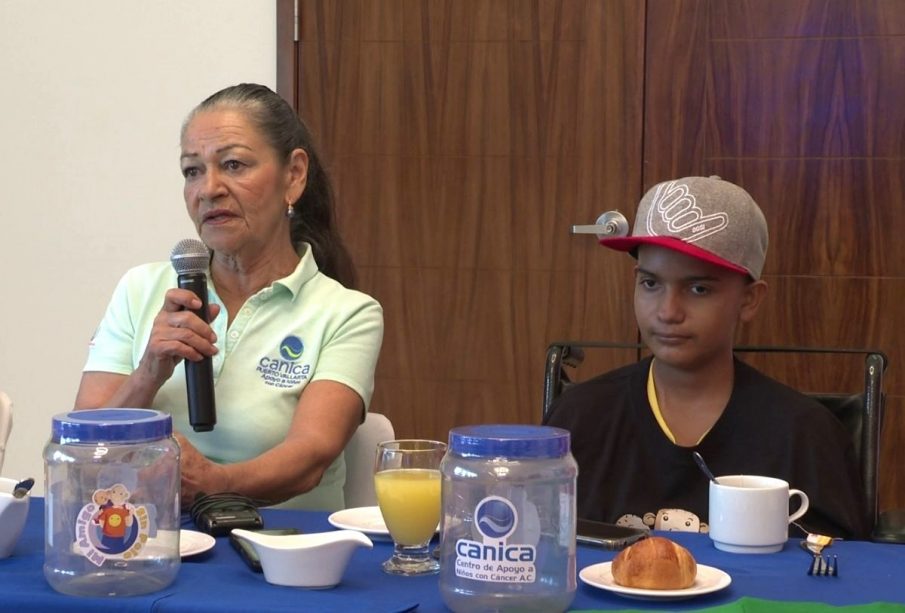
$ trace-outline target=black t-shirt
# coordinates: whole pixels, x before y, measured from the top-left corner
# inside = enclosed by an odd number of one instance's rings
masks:
[[[681,447],[671,442],[660,428],[648,402],[646,386],[651,357],[568,388],[556,401],[544,423],[571,431],[572,451],[578,464],[578,517],[625,524],[643,524],[660,529],[707,530],[708,481],[692,459],[691,451],[698,450],[716,475],[747,474],[777,477],[809,495],[810,509],[798,522],[812,532],[847,538],[864,538],[867,534],[862,489],[851,436],[835,416],[819,403],[736,360],[734,388],[725,410],[707,435],[695,447]]]

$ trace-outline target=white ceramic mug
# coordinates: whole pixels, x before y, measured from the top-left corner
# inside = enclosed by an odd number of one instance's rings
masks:
[[[12,494],[14,487],[18,483],[15,479],[0,478],[0,559],[9,557],[12,553],[24,527],[28,512],[30,496],[27,494],[21,498],[15,498]]]
[[[743,475],[717,477],[717,483],[710,481],[709,494],[709,534],[717,549],[737,553],[773,553],[781,550],[788,539],[788,527],[791,522],[801,517],[809,508],[809,499],[802,490],[791,489],[786,481],[771,477]],[[789,502],[792,496],[798,496],[801,502],[799,509],[789,515]]]

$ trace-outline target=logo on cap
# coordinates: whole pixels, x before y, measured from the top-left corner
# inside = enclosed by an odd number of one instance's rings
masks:
[[[698,205],[695,196],[691,194],[687,185],[671,181],[658,185],[653,197],[646,221],[646,230],[650,236],[672,236],[685,242],[692,243],[725,229],[728,225],[728,215],[724,212],[705,214]]]

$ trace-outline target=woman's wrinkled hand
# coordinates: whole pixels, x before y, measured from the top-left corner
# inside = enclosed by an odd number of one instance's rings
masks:
[[[215,345],[216,335],[210,325],[191,311],[201,309],[201,300],[192,292],[186,289],[174,288],[167,291],[163,307],[155,318],[147,346],[138,368],[147,378],[156,383],[158,387],[171,377],[175,368],[181,360],[199,361],[206,357],[212,356],[218,351]],[[209,318],[212,322],[220,313],[220,306],[216,304],[209,304]]]
[[[183,508],[189,508],[200,493],[211,494],[230,491],[230,484],[226,466],[211,461],[206,458],[180,433],[173,434],[181,448],[180,468],[181,476],[181,504]]]

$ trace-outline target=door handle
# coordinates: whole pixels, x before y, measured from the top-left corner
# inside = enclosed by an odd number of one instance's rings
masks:
[[[626,236],[629,230],[628,222],[625,216],[617,210],[613,210],[604,213],[598,217],[596,224],[582,225],[571,225],[571,234],[595,234],[598,239],[608,237],[608,238]]]

